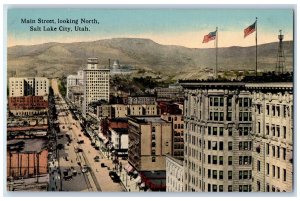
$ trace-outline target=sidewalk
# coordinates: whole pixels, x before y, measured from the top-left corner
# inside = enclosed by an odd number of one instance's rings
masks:
[[[126,160],[120,160],[122,164],[122,168],[120,172],[119,169],[115,170],[117,174],[120,178],[121,182],[120,183],[124,188],[127,192],[140,192],[138,184],[136,183],[134,179],[130,177],[124,169],[123,167],[125,167],[128,163],[128,161]],[[108,162],[109,160],[112,165],[112,160],[107,156],[108,154],[103,153],[101,147],[100,148],[100,153],[103,159],[105,158]]]

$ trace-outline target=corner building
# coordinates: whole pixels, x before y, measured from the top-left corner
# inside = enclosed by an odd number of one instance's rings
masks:
[[[236,82],[191,82],[188,81],[180,83],[185,90],[184,113],[184,160],[183,164],[184,170],[184,191],[193,192],[252,192],[251,182],[252,174],[252,158],[251,153],[252,142],[250,134],[252,123],[251,104],[251,93],[245,90],[244,83]]]
[[[293,107],[293,83],[260,83],[246,84],[246,88],[252,93],[252,100],[253,127],[252,131],[253,141],[253,148],[252,152],[253,160],[253,191],[260,192],[293,192]]]

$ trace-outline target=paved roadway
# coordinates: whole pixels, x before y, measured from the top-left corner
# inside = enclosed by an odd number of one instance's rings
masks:
[[[64,109],[67,115],[59,116],[58,118],[60,125],[61,130],[60,134],[64,134],[64,136],[58,140],[58,144],[63,144],[65,148],[59,151],[59,167],[63,176],[63,170],[73,167],[80,174],[74,175],[70,181],[62,180],[62,191],[95,191],[112,192],[116,192],[125,191],[124,187],[120,183],[116,183],[112,181],[109,175],[109,171],[113,169],[114,165],[113,166],[112,161],[102,156],[100,151],[95,149],[91,144],[89,138],[83,135],[81,126],[78,120],[74,120],[69,109],[67,105],[63,99],[62,100],[59,105],[60,108]],[[52,87],[54,91],[55,96],[57,95],[61,97],[58,90],[57,80],[53,79],[52,82]],[[87,165],[90,169],[89,173],[81,173],[80,166]],[[68,147],[67,142],[66,133],[70,134],[72,141]],[[80,148],[84,151],[76,154],[74,148],[76,146]],[[81,144],[78,144],[77,141],[78,138],[83,139],[85,143]],[[100,156],[100,162],[95,162],[94,159],[95,156]],[[107,167],[103,168],[99,165],[104,162]],[[68,157],[68,161],[64,159],[66,155]]]

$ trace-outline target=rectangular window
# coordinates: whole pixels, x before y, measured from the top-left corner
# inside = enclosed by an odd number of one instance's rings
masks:
[[[243,178],[243,171],[239,171],[239,179],[242,180]]]
[[[224,121],[224,112],[221,112],[219,113],[220,117],[220,121]]]
[[[223,180],[223,171],[219,171],[219,179],[222,180]]]
[[[208,155],[208,164],[211,164],[211,155]]]
[[[228,150],[232,150],[232,142],[228,142]]]
[[[228,156],[228,165],[232,165],[232,156]]]
[[[275,167],[276,166],[272,165],[272,176],[275,177]]]
[[[228,112],[227,115],[227,121],[232,121],[232,112]]]
[[[214,106],[218,106],[218,98],[216,97],[214,97]]]
[[[208,127],[208,135],[211,135],[211,127]]]
[[[232,192],[232,185],[229,185],[228,188],[228,192]]]
[[[152,157],[152,162],[155,162],[156,161],[155,157]]]
[[[275,157],[275,146],[272,146],[272,156]]]
[[[219,150],[223,150],[223,142],[221,142],[223,141],[219,142]]]
[[[217,135],[217,127],[213,127],[213,135]]]
[[[220,127],[219,130],[219,135],[222,136],[223,136],[223,127]]]
[[[257,181],[257,191],[260,191],[260,181]]]
[[[257,160],[257,171],[260,172],[260,162],[261,161]]]
[[[211,178],[211,169],[208,169],[208,178]]]
[[[211,147],[211,141],[208,141],[208,148],[210,151]]]
[[[232,178],[232,171],[228,171],[228,180],[231,180]]]
[[[217,164],[217,156],[214,155],[213,158],[213,164]]]
[[[286,160],[286,148],[283,148],[283,160]]]
[[[266,105],[267,115],[271,114],[270,113],[270,106],[268,105]]]
[[[232,127],[229,127],[228,130],[228,135],[231,136],[232,136]]]
[[[266,163],[267,167],[266,165],[266,170],[268,176],[269,174],[269,163]]]
[[[283,181],[286,181],[286,169],[283,169]]]
[[[220,97],[220,106],[224,106],[224,98],[222,97]]]
[[[280,158],[280,148],[281,147],[277,146],[277,158]]]
[[[213,179],[217,179],[217,170],[213,170]]]
[[[217,185],[213,185],[213,192],[217,192]]]
[[[266,154],[269,155],[269,145],[270,144],[266,143]]]
[[[258,122],[258,133],[260,133],[260,126],[261,126],[260,122]]]
[[[219,165],[223,165],[223,156],[219,156]]]
[[[286,133],[287,129],[286,131],[286,126],[283,126],[283,136],[285,140],[286,138]]]
[[[219,192],[223,192],[223,185],[219,185]]]
[[[214,112],[214,121],[218,121],[218,112]]]
[[[280,179],[280,167],[277,167],[277,178]]]
[[[210,106],[213,106],[213,97],[210,97]]]

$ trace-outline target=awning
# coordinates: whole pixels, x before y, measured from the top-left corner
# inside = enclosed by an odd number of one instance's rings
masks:
[[[135,182],[140,183],[141,181],[141,177],[139,176],[135,179],[134,180]]]
[[[133,167],[129,164],[127,164],[124,168],[126,171],[128,173],[133,171]]]

